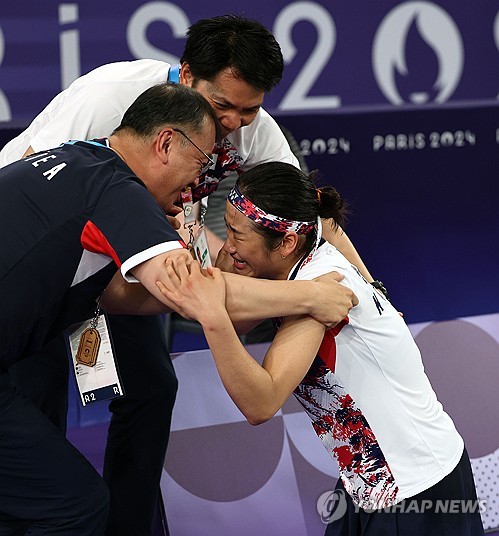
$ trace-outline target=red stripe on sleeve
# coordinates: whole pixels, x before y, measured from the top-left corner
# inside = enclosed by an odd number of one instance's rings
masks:
[[[350,318],[346,317],[345,319],[332,328],[326,331],[322,342],[320,347],[318,351],[318,355],[328,368],[333,372],[335,371],[336,359],[336,345],[335,338],[340,332],[343,327],[348,324]]]
[[[111,257],[119,268],[122,264],[115,251],[98,227],[90,221],[87,222],[82,232],[80,240],[83,248],[93,253],[103,254]]]

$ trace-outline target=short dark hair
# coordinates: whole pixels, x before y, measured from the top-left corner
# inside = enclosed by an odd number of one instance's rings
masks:
[[[198,21],[187,30],[187,38],[181,62],[189,64],[194,78],[212,81],[224,69],[231,68],[236,76],[240,77],[257,90],[269,93],[276,84],[281,80],[284,64],[281,49],[275,38],[270,31],[257,21],[234,15],[224,15]]]
[[[256,205],[267,212],[288,219],[298,221],[315,221],[317,217],[333,219],[335,226],[343,226],[346,206],[338,192],[331,186],[316,188],[314,180],[316,173],[307,175],[293,165],[280,162],[270,162],[256,166],[240,175],[236,183],[241,193]],[[272,250],[278,247],[283,237],[283,233],[260,226],[251,221],[254,230],[264,238],[267,249]],[[313,232],[306,235],[302,245],[297,253],[302,254],[311,250],[315,242],[317,233]]]
[[[138,96],[126,111],[119,126],[115,129],[114,133],[124,129],[130,129],[136,136],[145,137],[155,134],[157,130],[166,125],[185,130],[189,132],[199,133],[203,130],[206,120],[211,120],[215,126],[217,141],[221,136],[221,132],[219,122],[211,106],[200,93],[187,86],[165,82],[151,87]]]

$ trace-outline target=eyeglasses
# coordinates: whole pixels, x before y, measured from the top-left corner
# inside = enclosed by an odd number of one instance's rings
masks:
[[[215,164],[214,160],[208,155],[196,144],[181,130],[176,128],[172,128],[172,130],[179,133],[186,139],[199,151],[208,159],[208,162],[203,163],[200,170],[200,175],[202,175],[207,172],[210,168],[212,166]]]

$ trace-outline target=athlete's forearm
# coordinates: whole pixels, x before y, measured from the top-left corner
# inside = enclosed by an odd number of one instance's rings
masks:
[[[265,422],[273,417],[305,375],[311,364],[321,343],[324,333],[324,327],[309,316],[288,318],[284,321],[273,342],[266,353],[262,366],[246,351],[236,335],[226,311],[217,309],[214,315],[209,311],[198,318],[202,325],[206,339],[209,345],[222,381],[228,393],[250,424],[255,425]]]
[[[330,326],[335,325],[346,317],[351,308],[358,303],[358,299],[350,289],[338,282],[344,278],[337,272],[331,272],[311,281],[277,281],[261,280],[228,273],[224,273],[227,290],[226,305],[232,320],[237,323],[239,332],[241,322],[248,322],[275,317],[299,315],[310,315],[323,325]]]
[[[279,407],[274,401],[273,390],[273,381],[270,375],[246,350],[238,338],[228,315],[225,310],[225,314],[213,314],[213,321],[202,324],[205,336],[209,346],[222,382],[228,394],[250,424],[256,425],[266,421],[273,416]]]
[[[227,291],[226,306],[232,321],[237,323],[242,322],[260,321],[264,319],[297,314],[311,314],[313,309],[313,301],[316,296],[312,287],[314,283],[307,281],[273,281],[241,276],[224,272]]]

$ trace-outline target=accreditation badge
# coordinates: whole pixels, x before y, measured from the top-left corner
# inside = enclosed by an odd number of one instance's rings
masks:
[[[188,187],[181,192],[182,207],[184,214],[184,228],[188,225],[192,225],[196,223],[196,216],[194,208],[193,198],[192,191],[191,187]]]
[[[124,393],[121,384],[117,365],[114,355],[108,325],[104,314],[97,314],[94,318],[74,325],[66,330],[69,351],[81,400],[83,406],[100,401],[123,397]]]
[[[212,265],[206,234],[203,226],[197,232],[193,242],[193,249],[194,255],[196,259],[201,265],[203,269],[207,267]]]

